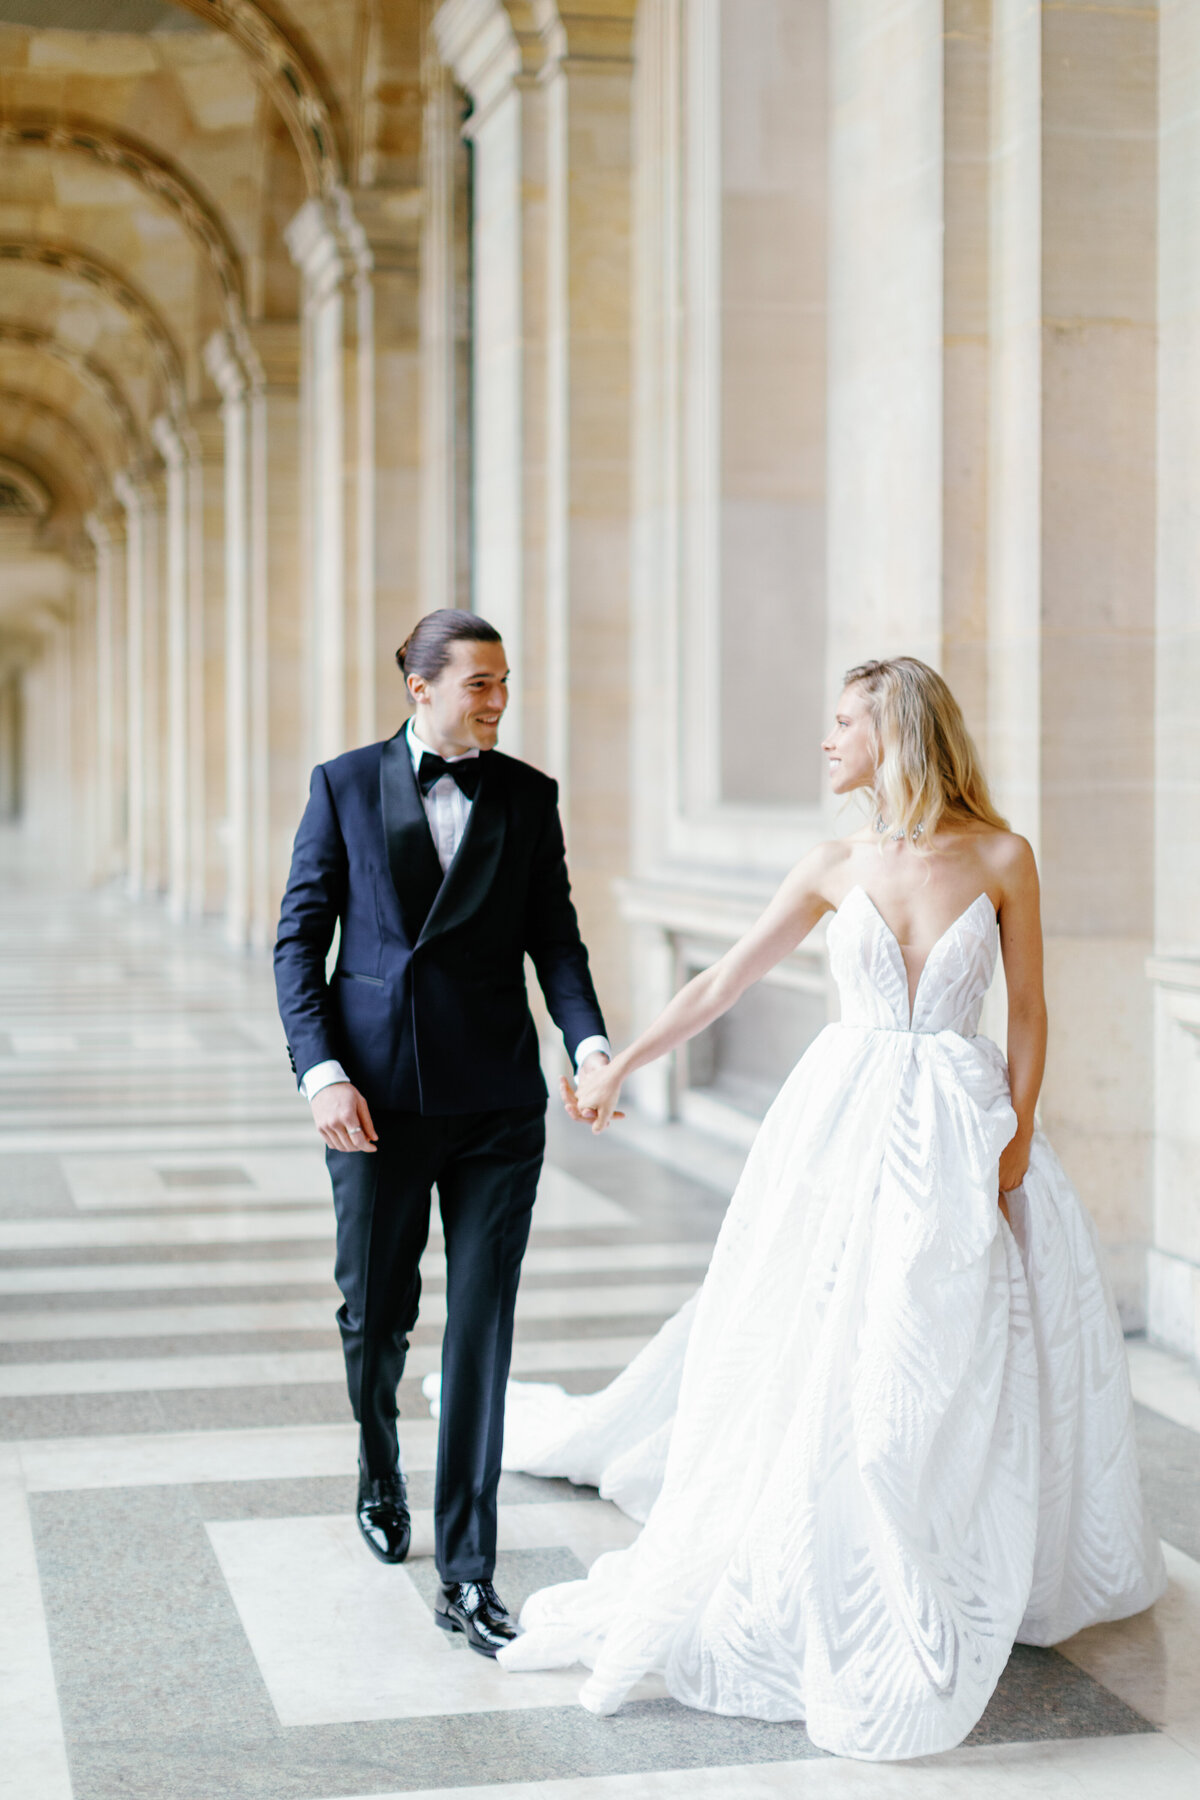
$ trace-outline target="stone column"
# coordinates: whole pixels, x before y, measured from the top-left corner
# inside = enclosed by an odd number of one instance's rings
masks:
[[[1200,273],[1200,195],[1195,174],[1200,153],[1200,12],[1186,0],[1164,0],[1160,7],[1159,231],[1158,238],[1157,657],[1155,701],[1157,788],[1155,831],[1155,953],[1149,966],[1155,1006],[1155,1146],[1153,1244],[1149,1257],[1147,1326],[1153,1340],[1195,1360],[1200,1358],[1200,705]]]
[[[988,675],[989,270],[988,227],[992,0],[946,0],[943,58],[943,210],[942,486],[944,495],[941,549],[942,669],[981,745],[986,742]]]
[[[125,592],[124,575],[124,531],[117,514],[90,514],[84,523],[96,555],[95,671],[96,679],[96,869],[99,880],[111,879],[123,866],[125,843],[125,767],[124,644],[123,621]]]
[[[844,0],[830,10],[831,129],[829,339],[829,592],[833,596],[828,633],[829,687],[835,694],[845,667],[861,658],[907,651],[937,663],[941,649],[943,189],[943,21],[941,0],[903,0],[882,10],[871,0]]]
[[[152,434],[166,467],[165,568],[165,753],[164,811],[167,894],[171,915],[181,918],[187,912],[190,893],[190,855],[192,847],[189,770],[190,721],[189,716],[189,653],[191,598],[188,579],[191,573],[188,508],[190,492],[188,451],[173,420],[162,414],[153,421]]]
[[[558,779],[577,901],[614,1031],[623,1034],[627,980],[626,935],[615,913],[612,882],[629,868],[629,588],[631,489],[631,97],[633,6],[609,7],[604,16],[564,0],[539,0],[535,10],[547,54],[541,76],[546,106],[546,668],[545,763]]]
[[[250,637],[250,471],[248,386],[245,373],[227,336],[218,332],[207,342],[205,356],[208,369],[223,398],[224,458],[225,830],[226,870],[224,909],[226,939],[241,946],[249,941],[251,913],[251,780],[250,757],[251,652]]]
[[[70,873],[88,885],[98,880],[100,855],[100,770],[98,752],[98,599],[96,566],[93,560],[75,565],[69,621],[64,624],[62,637],[68,742],[64,767],[63,812],[68,825]]]
[[[249,643],[250,693],[251,942],[264,949],[273,942],[295,829],[306,794],[303,589],[299,485],[300,479],[299,328],[294,322],[261,322],[249,327],[246,354],[253,364],[249,403],[250,561]]]
[[[167,893],[167,739],[168,717],[167,669],[168,636],[166,612],[167,572],[167,487],[165,470],[159,464],[148,474],[145,485],[147,498],[143,513],[145,568],[143,640],[146,691],[144,704],[145,892],[158,895]]]
[[[302,370],[305,554],[308,585],[309,647],[309,762],[322,761],[372,736],[374,725],[374,594],[370,575],[374,562],[372,319],[369,251],[345,193],[305,203],[287,230],[288,247],[304,279]]]
[[[547,765],[545,628],[546,434],[545,312],[548,299],[546,257],[546,95],[536,82],[546,54],[530,5],[489,0],[444,0],[432,23],[440,58],[473,101],[467,129],[472,159],[472,608],[501,630],[515,677],[502,740],[509,752]]]
[[[1151,1011],[1143,972],[1153,933],[1152,865],[1157,55],[1155,13],[1069,2],[1040,10],[1003,0],[993,8],[992,230],[991,761],[1000,803],[1040,850],[1051,1044],[1041,1111],[1047,1129],[1094,1215],[1107,1244],[1123,1315],[1131,1326],[1143,1322],[1145,1249],[1150,1227]]]
[[[422,149],[423,205],[420,263],[420,612],[442,607],[470,607],[470,539],[470,152],[463,134],[464,96],[428,41],[423,72],[425,100]]]
[[[189,609],[188,642],[188,789],[192,836],[189,910],[196,917],[224,910],[226,886],[226,761],[225,478],[224,469],[225,425],[219,404],[205,404],[191,408],[188,427]]]
[[[127,889],[134,898],[151,890],[153,883],[155,777],[150,767],[158,721],[156,652],[157,636],[153,610],[157,597],[158,535],[154,493],[140,471],[124,471],[114,478],[114,489],[126,515],[126,623],[127,867]]]
[[[420,478],[421,456],[419,231],[422,197],[419,188],[356,189],[351,198],[369,255],[369,350],[360,345],[358,365],[364,383],[360,432],[364,448],[358,503],[372,512],[362,531],[363,555],[370,558],[369,606],[363,617],[362,635],[367,665],[361,670],[362,710],[359,740],[392,734],[408,714],[394,652],[420,615],[429,608],[419,590]]]

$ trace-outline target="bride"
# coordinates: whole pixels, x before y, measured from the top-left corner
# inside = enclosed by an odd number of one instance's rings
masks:
[[[914,1757],[956,1746],[980,1718],[1016,1640],[1042,1646],[1148,1607],[1164,1589],[1164,1564],[1141,1499],[1122,1337],[1091,1222],[1034,1119],[1047,1041],[1037,874],[1030,846],[997,816],[957,702],[931,667],[904,656],[851,669],[824,748],[834,794],[868,793],[873,823],[804,857],[750,933],[684,987],[637,1041],[563,1095],[572,1114],[607,1128],[626,1077],[707,1027],[829,914],[828,949],[842,1012],[811,1044],[766,1116],[726,1216],[702,1289],[604,1392],[574,1398],[549,1385],[510,1384],[504,1465],[594,1484],[645,1525],[629,1549],[600,1556],[587,1577],[533,1594],[499,1663],[512,1670],[588,1664],[581,1703],[608,1715],[647,1671],[662,1670],[670,1694],[693,1708],[805,1724],[815,1745],[866,1759]],[[1008,1057],[975,1030],[1000,949],[1008,998]]]

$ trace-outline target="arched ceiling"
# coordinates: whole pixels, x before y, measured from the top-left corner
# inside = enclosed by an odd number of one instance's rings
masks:
[[[204,345],[216,328],[240,330],[297,317],[301,289],[282,234],[304,198],[347,186],[419,181],[421,32],[428,0],[0,0],[0,456],[46,490],[49,511],[22,520],[28,541],[89,559],[83,515],[112,504],[112,479],[122,469],[155,467],[153,419],[219,401],[205,368]]]

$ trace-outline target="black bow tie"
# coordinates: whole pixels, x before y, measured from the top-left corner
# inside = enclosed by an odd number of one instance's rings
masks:
[[[477,790],[480,777],[480,758],[474,757],[450,763],[434,753],[423,750],[418,771],[418,782],[422,795],[428,794],[434,784],[444,776],[449,775],[468,799],[473,799]]]

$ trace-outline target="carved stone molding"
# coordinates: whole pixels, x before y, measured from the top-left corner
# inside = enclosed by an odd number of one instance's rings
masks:
[[[295,25],[286,29],[252,0],[173,0],[231,38],[247,56],[288,127],[299,156],[310,193],[328,193],[343,183],[343,157],[335,103],[314,71],[315,58],[301,49]]]
[[[431,25],[440,58],[475,103],[470,127],[474,130],[518,80],[535,80],[544,62],[544,47],[528,0],[513,0],[508,6],[500,0],[442,0]]]
[[[94,495],[99,498],[107,491],[108,481],[103,462],[88,436],[73,419],[30,391],[5,387],[0,389],[0,411],[22,410],[49,423],[71,443],[76,454],[82,461],[86,478]]]
[[[180,414],[186,407],[182,363],[176,346],[152,303],[119,272],[93,255],[68,244],[33,240],[0,240],[0,263],[22,263],[59,270],[96,288],[136,322],[147,342],[165,389],[170,410]]]
[[[10,109],[0,116],[0,146],[41,148],[85,156],[128,177],[170,210],[206,258],[227,307],[241,314],[244,302],[244,281],[240,260],[229,233],[215,206],[204,196],[187,175],[152,146],[105,123],[74,115],[55,117],[31,111]]]
[[[141,435],[130,407],[114,378],[103,365],[68,342],[43,329],[0,319],[0,346],[6,343],[37,351],[71,370],[84,386],[101,398],[114,417],[122,437],[127,456],[132,459],[139,453]]]

